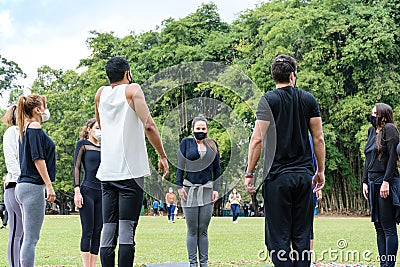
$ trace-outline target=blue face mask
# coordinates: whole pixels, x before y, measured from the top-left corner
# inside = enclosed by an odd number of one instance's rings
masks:
[[[205,137],[206,139],[207,134],[204,132],[194,132],[194,135],[197,140],[199,140],[199,141],[204,139]]]

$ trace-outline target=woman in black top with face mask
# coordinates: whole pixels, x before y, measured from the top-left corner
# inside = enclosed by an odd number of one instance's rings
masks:
[[[80,139],[76,145],[74,160],[74,182],[75,192],[74,201],[79,210],[81,220],[82,230],[81,244],[80,244],[83,263],[83,267],[95,267],[99,250],[101,230],[102,230],[102,199],[101,182],[95,177],[100,164],[100,142],[101,133],[97,122],[94,118],[89,120],[80,132]],[[81,166],[83,167],[84,173],[84,177],[81,182]]]
[[[207,233],[212,214],[212,205],[218,198],[218,194],[219,182],[214,182],[220,175],[220,158],[217,143],[208,137],[208,121],[203,116],[193,118],[192,129],[195,138],[186,138],[182,139],[178,153],[178,165],[176,178],[178,190],[186,221],[187,227],[187,233],[186,242],[190,267],[198,267],[197,251],[199,255],[199,262],[201,267],[208,267],[208,238]]]
[[[371,217],[375,227],[377,235],[377,241],[381,264],[381,266],[390,267],[395,266],[398,244],[398,239],[395,215],[395,207],[393,204],[393,187],[398,186],[399,178],[399,173],[397,167],[397,155],[396,148],[399,142],[399,133],[397,128],[394,123],[392,108],[388,104],[379,103],[374,106],[370,119],[372,125],[368,131],[368,137],[364,152],[366,157],[363,178],[363,193],[365,198],[369,200]]]

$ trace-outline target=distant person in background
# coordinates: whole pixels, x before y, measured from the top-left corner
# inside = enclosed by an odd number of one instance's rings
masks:
[[[398,213],[394,205],[395,200],[399,201],[400,181],[397,165],[397,160],[398,156],[396,150],[399,143],[399,132],[395,124],[392,109],[389,105],[382,103],[377,103],[373,108],[370,117],[371,126],[368,130],[368,137],[364,151],[365,155],[365,160],[363,178],[363,195],[369,201],[371,218],[376,230],[377,242],[381,266],[388,267],[394,267],[396,263],[396,258],[398,247],[398,236],[396,224],[396,218],[398,221]]]
[[[163,216],[164,207],[165,205],[163,204],[165,204],[161,199],[159,202],[159,215],[162,216]]]
[[[233,223],[236,224],[239,222],[237,221],[240,211],[240,207],[241,197],[236,188],[233,188],[232,192],[229,196],[229,201],[232,212],[233,219]]]
[[[101,132],[95,118],[87,121],[79,134],[80,138],[76,145],[74,156],[74,203],[79,209],[82,231],[80,246],[83,264],[84,267],[95,267],[99,251],[100,241],[100,237],[103,223],[102,218],[102,199],[101,182],[95,177],[100,164],[100,144]],[[81,170],[82,166],[84,171],[84,176],[81,180]]]
[[[17,123],[17,105],[12,105],[7,110],[2,120],[5,125],[9,126],[3,136],[3,150],[7,172],[4,182],[4,200],[9,219],[9,233],[7,251],[8,262],[10,267],[16,267],[20,266],[20,257],[21,241],[23,234],[22,215],[20,205],[16,202],[15,189],[18,178],[20,175],[19,150],[19,133]]]
[[[249,207],[247,203],[244,203],[243,207],[244,215],[245,217],[249,217]]]
[[[153,212],[153,216],[154,216],[158,215],[159,203],[155,198],[152,204]]]
[[[176,195],[173,191],[173,189],[174,188],[170,187],[168,192],[165,197],[165,201],[167,204],[168,219],[168,223],[175,223],[175,210],[177,206],[177,200]]]
[[[51,138],[41,129],[41,123],[50,119],[50,113],[46,106],[46,97],[32,93],[31,95],[19,97],[17,109],[17,123],[19,127],[19,138],[20,142],[19,153],[20,165],[21,173],[18,179],[15,191],[17,202],[20,204],[22,212],[23,233],[22,244],[20,254],[20,262],[22,267],[34,267],[36,245],[40,237],[41,228],[44,220],[46,201],[53,202],[57,198],[51,182],[55,182],[56,172],[56,152],[55,145]]]

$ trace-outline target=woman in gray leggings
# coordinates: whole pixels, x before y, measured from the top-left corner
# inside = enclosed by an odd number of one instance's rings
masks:
[[[7,250],[8,263],[10,267],[16,267],[20,266],[20,256],[21,240],[23,235],[22,224],[22,216],[20,207],[15,198],[15,189],[20,172],[18,146],[18,128],[16,125],[16,105],[11,105],[5,114],[2,119],[3,123],[9,127],[5,132],[3,136],[3,150],[7,171],[4,183],[4,200],[8,214],[9,220],[9,234]]]
[[[19,126],[19,136],[21,143],[19,150],[21,173],[18,179],[15,191],[17,201],[20,205],[22,213],[22,222],[24,232],[20,254],[20,262],[22,267],[34,267],[35,249],[40,236],[40,231],[44,220],[45,210],[45,201],[55,202],[55,193],[51,182],[55,180],[56,167],[55,144],[45,132],[41,129],[41,123],[49,119],[50,114],[46,106],[46,97],[34,94],[26,96],[21,96],[18,101],[18,111],[17,122]],[[45,189],[47,194],[47,199],[45,196]]]
[[[186,242],[190,267],[197,267],[199,262],[201,267],[208,267],[208,227],[211,219],[213,206],[212,205],[218,198],[218,183],[213,183],[220,175],[220,158],[217,143],[208,137],[208,122],[203,116],[193,118],[192,129],[195,138],[186,138],[182,139],[178,153],[177,185],[187,225],[187,233]],[[197,250],[199,255],[199,261],[197,258]]]

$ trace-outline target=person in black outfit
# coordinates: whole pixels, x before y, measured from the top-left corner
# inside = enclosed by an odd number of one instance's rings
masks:
[[[254,184],[254,171],[264,145],[265,155],[263,178],[264,184],[263,188],[266,244],[271,256],[274,265],[278,267],[287,266],[310,266],[310,234],[313,212],[313,203],[312,188],[310,184],[310,175],[314,175],[313,179],[314,191],[318,191],[322,189],[325,183],[324,171],[325,149],[322,127],[322,122],[318,104],[311,93],[300,90],[295,87],[297,64],[294,58],[287,55],[279,55],[274,60],[271,67],[271,73],[276,85],[276,89],[265,94],[259,102],[256,114],[256,122],[250,142],[245,182],[246,191],[252,194],[256,191]],[[317,169],[314,173],[310,145],[308,138],[309,130],[312,136],[317,164]],[[276,146],[275,154],[271,153]],[[276,130],[276,139],[273,135]]]
[[[79,210],[81,220],[82,234],[80,245],[83,263],[83,267],[95,267],[100,244],[100,237],[103,223],[102,216],[102,199],[101,182],[95,177],[100,164],[100,143],[101,133],[97,122],[94,118],[89,120],[80,132],[80,139],[76,145],[74,157],[74,186],[75,190],[74,201]],[[84,178],[81,183],[81,165],[84,170]]]
[[[399,133],[397,128],[394,123],[392,108],[388,105],[383,103],[377,103],[372,110],[370,117],[370,121],[372,125],[368,130],[368,137],[364,152],[366,157],[363,176],[363,194],[366,199],[369,200],[371,219],[375,226],[377,237],[377,242],[381,266],[390,267],[395,266],[396,258],[398,247],[398,238],[395,215],[395,208],[393,204],[393,200],[396,194],[393,193],[393,189],[399,188],[399,173],[397,167],[397,154],[396,149],[399,142]]]

